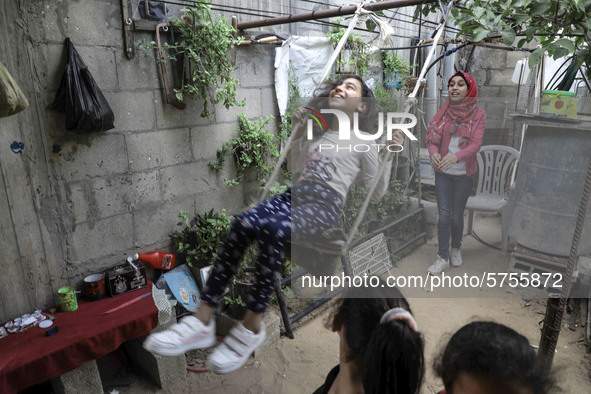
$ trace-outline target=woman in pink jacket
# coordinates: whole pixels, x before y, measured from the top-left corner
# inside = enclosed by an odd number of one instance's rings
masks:
[[[430,123],[426,133],[425,141],[429,151],[431,164],[435,171],[435,185],[439,216],[438,227],[438,257],[428,270],[430,274],[436,275],[448,270],[450,266],[459,267],[463,263],[460,249],[464,225],[463,216],[466,203],[472,189],[473,179],[477,169],[476,156],[481,146],[486,120],[486,112],[478,106],[478,94],[475,79],[468,73],[459,71],[448,80],[449,97]]]

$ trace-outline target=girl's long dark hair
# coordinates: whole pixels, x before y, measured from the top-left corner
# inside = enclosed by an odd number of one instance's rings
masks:
[[[328,101],[327,99],[331,90],[343,83],[347,78],[353,78],[359,81],[362,87],[362,99],[366,106],[366,111],[359,116],[359,129],[366,132],[373,132],[373,129],[375,121],[376,109],[375,96],[373,92],[362,78],[354,74],[340,75],[336,80],[323,82],[316,92],[315,97],[311,99],[307,106],[315,109],[319,111],[322,108],[328,108]],[[314,135],[319,135],[324,131],[316,124],[314,124]],[[332,122],[333,114],[325,114],[324,116],[329,126]]]
[[[380,323],[381,316],[390,309],[400,307],[412,313],[409,304],[397,288],[390,288],[380,281],[384,287],[368,288],[350,288],[345,298],[341,299],[333,319],[333,324],[345,326],[345,337],[349,350],[347,360],[363,359],[363,386],[366,394],[411,394],[418,393],[424,374],[424,344],[421,334],[417,332],[404,320],[394,320],[384,323]]]

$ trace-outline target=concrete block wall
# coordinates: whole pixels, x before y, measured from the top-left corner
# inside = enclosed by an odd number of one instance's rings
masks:
[[[512,146],[518,149],[520,145],[521,128],[508,118],[506,113],[515,111],[519,86],[511,81],[517,61],[527,57],[529,53],[522,51],[510,51],[485,47],[474,47],[468,46],[459,50],[456,64],[460,69],[464,69],[475,77],[478,84],[480,106],[487,112],[487,124],[483,144],[496,144]]]
[[[10,71],[32,104],[28,110],[0,121],[0,178],[6,186],[0,196],[2,239],[6,252],[0,259],[0,268],[5,272],[0,282],[0,321],[11,319],[34,309],[57,305],[57,288],[70,284],[81,289],[83,277],[123,262],[132,253],[169,249],[169,233],[176,229],[178,210],[199,213],[226,208],[230,214],[240,212],[245,205],[243,186],[229,187],[223,180],[233,176],[235,169],[231,159],[219,174],[209,168],[208,162],[214,160],[217,149],[227,140],[237,135],[238,114],[242,112],[251,118],[278,114],[274,90],[274,46],[246,46],[235,49],[230,55],[238,68],[234,74],[241,80],[237,93],[246,106],[227,110],[221,105],[212,106],[214,114],[210,119],[200,118],[202,102],[188,100],[186,109],[181,111],[165,103],[159,67],[138,48],[134,59],[128,60],[124,53],[120,0],[64,1],[45,0],[32,4],[23,0],[8,0],[0,5],[0,60]],[[60,84],[66,61],[64,41],[67,36],[71,39],[115,114],[115,128],[104,132],[79,134],[65,130],[65,115],[48,109]],[[11,153],[9,146],[15,140],[26,144],[22,154]],[[134,41],[154,39],[152,34],[136,32]]]

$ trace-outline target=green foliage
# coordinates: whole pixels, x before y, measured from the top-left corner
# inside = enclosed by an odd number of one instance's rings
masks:
[[[398,109],[398,99],[394,98],[393,93],[393,89],[387,88],[380,84],[376,84],[373,90],[376,100],[376,112],[381,112],[385,113],[390,112],[396,112]]]
[[[584,62],[588,65],[587,72],[591,77],[591,51],[589,47],[591,40],[591,0],[574,0],[570,1],[554,0],[474,0],[470,1],[462,1],[451,11],[457,26],[462,30],[457,34],[472,36],[472,41],[481,41],[490,35],[498,37],[507,45],[513,45],[517,37],[523,37],[517,43],[517,47],[521,48],[538,36],[541,46],[530,55],[529,62],[531,68],[540,62],[543,53],[547,52],[555,59],[574,53],[579,66]],[[421,13],[426,15],[437,10],[437,3],[420,5],[416,7],[415,18]]]
[[[199,263],[206,264],[211,264],[215,259],[217,251],[222,239],[230,228],[230,220],[226,214],[225,209],[220,213],[214,213],[213,209],[202,215],[198,214],[191,220],[187,212],[181,210],[176,217],[180,220],[176,225],[185,227],[182,230],[173,232],[169,234],[172,240],[173,248],[178,256],[184,259],[189,266]]]
[[[380,84],[375,84],[377,85],[373,89],[376,101],[376,113],[384,113],[384,117],[389,112],[397,112],[398,108],[398,99],[394,97],[393,92],[394,88],[387,88]],[[374,129],[377,130],[379,126],[379,120],[377,116],[374,123]]]
[[[289,178],[286,178],[283,183],[281,183],[277,181],[273,181],[269,189],[269,198],[279,194],[281,194],[287,191],[288,187],[292,186],[291,185],[291,182]]]
[[[370,59],[370,46],[361,37],[357,36],[352,32],[347,39],[344,49],[351,49],[351,55],[348,60],[343,58],[343,52],[342,50],[337,59],[337,64],[339,69],[348,66],[354,67],[356,72],[359,76],[363,76],[367,72]],[[326,35],[332,44],[335,48],[344,35],[346,29],[342,27],[337,27],[336,30]],[[342,20],[340,18],[334,21],[337,24],[341,24]]]
[[[382,61],[384,65],[384,72],[392,72],[396,71],[404,75],[408,75],[412,67],[409,64],[404,58],[399,56],[393,51],[382,51],[381,55]]]
[[[227,58],[228,51],[240,42],[241,37],[234,38],[234,29],[225,17],[213,18],[208,0],[195,0],[193,6],[186,6],[186,12],[190,20],[189,24],[184,19],[174,18],[172,22],[173,28],[180,33],[180,41],[172,44],[165,43],[159,48],[156,42],[141,40],[138,44],[148,50],[159,49],[169,54],[168,58],[174,60],[183,60],[184,77],[181,89],[175,89],[176,97],[181,101],[186,97],[203,100],[203,106],[201,117],[210,117],[212,113],[208,105],[222,103],[227,110],[231,106],[243,106],[245,102],[236,100],[236,86],[238,79],[232,78],[231,73],[236,69]],[[146,53],[146,57],[154,58]]]
[[[225,181],[228,185],[235,186],[241,181],[247,168],[257,168],[257,179],[263,182],[265,176],[269,175],[272,171],[272,158],[279,158],[278,144],[275,137],[271,132],[267,130],[266,126],[274,117],[270,116],[253,121],[249,120],[242,112],[239,116],[238,137],[232,140],[227,141],[217,152],[217,163],[209,162],[208,164],[213,170],[220,171],[223,167],[227,153],[231,152],[235,159],[237,170],[234,178]]]
[[[223,303],[228,306],[230,307],[235,306],[242,306],[242,307],[246,306],[246,303],[242,300],[241,296],[239,296],[235,297],[234,292],[234,286],[231,286],[231,296],[227,295],[223,297]]]
[[[299,88],[299,80],[290,62],[288,69],[288,100],[286,110],[281,119],[281,122],[279,128],[278,140],[280,145],[287,141],[292,131],[292,117],[299,107],[303,106],[301,95]]]
[[[362,221],[358,228],[356,235],[357,237],[367,234],[370,222],[376,222],[378,226],[382,227],[393,221],[407,212],[410,206],[409,202],[403,199],[403,186],[398,180],[391,181],[387,193],[380,199],[371,199]],[[340,226],[347,235],[350,232],[356,220],[360,210],[367,195],[367,191],[362,185],[354,184],[349,190],[348,196],[340,218]]]

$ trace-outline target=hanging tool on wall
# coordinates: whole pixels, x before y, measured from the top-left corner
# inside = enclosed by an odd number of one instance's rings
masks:
[[[162,52],[162,46],[160,38],[160,30],[162,27],[165,32],[168,29],[172,29],[172,26],[167,22],[163,23],[159,23],[156,27],[156,33],[157,45],[160,67],[161,65],[162,76],[165,92],[166,102],[170,104],[179,109],[185,109],[186,104],[178,99],[171,88],[169,88],[165,61],[166,59]]]

